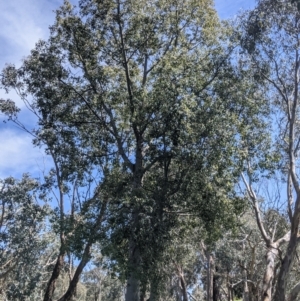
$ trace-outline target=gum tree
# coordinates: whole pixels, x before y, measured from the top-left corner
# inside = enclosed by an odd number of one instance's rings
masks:
[[[149,291],[156,291],[153,275],[156,267],[165,260],[164,251],[170,241],[171,230],[180,226],[180,215],[193,213],[201,220],[213,239],[221,235],[223,222],[228,228],[234,224],[234,213],[240,210],[241,199],[236,197],[233,188],[241,167],[237,140],[239,131],[246,130],[244,119],[254,121],[258,112],[260,95],[252,81],[245,81],[246,74],[234,68],[231,55],[236,41],[229,39],[230,29],[221,27],[210,0],[193,1],[172,0],[142,1],[81,0],[77,9],[66,1],[57,12],[56,22],[51,28],[51,35],[48,41],[40,41],[18,70],[10,64],[2,73],[2,86],[7,89],[14,88],[38,117],[38,125],[35,132],[37,144],[46,144],[47,150],[57,162],[56,175],[60,194],[69,189],[59,183],[61,179],[73,184],[82,173],[90,171],[90,177],[96,180],[100,189],[102,198],[107,204],[106,222],[107,238],[103,251],[114,260],[121,278],[127,280],[126,301],[143,301]],[[2,108],[12,119],[16,110],[10,101],[2,101]],[[96,196],[94,206],[88,207],[94,215],[100,214]],[[61,216],[61,225],[66,220],[61,209]]]
[[[286,187],[285,206],[291,228],[278,238],[275,228],[269,230],[264,223],[264,218],[259,207],[260,201],[260,196],[256,194],[251,182],[255,168],[248,163],[249,182],[244,176],[244,182],[253,205],[259,229],[268,249],[266,270],[263,284],[264,288],[262,300],[273,300],[277,301],[296,300],[300,289],[299,283],[288,291],[289,278],[294,262],[299,238],[300,208],[299,170],[299,70],[300,63],[299,50],[300,43],[299,36],[300,17],[298,1],[272,1],[264,0],[258,2],[258,6],[242,20],[244,31],[242,39],[242,45],[247,51],[248,58],[253,70],[257,73],[255,77],[265,80],[268,90],[267,95],[269,105],[273,113],[272,127],[276,126],[277,130],[272,137],[273,143],[273,149],[276,149],[280,164],[278,169]],[[278,275],[275,274],[275,267],[277,259],[281,262]],[[275,293],[272,292],[272,284],[277,279]],[[280,248],[281,244],[287,244],[287,249]]]
[[[48,208],[39,204],[39,193],[38,189],[39,185],[37,181],[24,174],[22,179],[19,181],[11,177],[0,180],[0,238],[1,242],[0,251],[0,286],[1,294],[10,300],[22,300],[31,295],[42,277],[40,271],[35,270],[35,265],[40,264],[41,258],[46,248],[47,241],[44,236],[46,219]]]

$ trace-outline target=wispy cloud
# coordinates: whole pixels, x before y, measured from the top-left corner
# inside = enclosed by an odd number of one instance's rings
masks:
[[[50,1],[44,0],[12,0],[8,1],[0,1],[0,70],[2,70],[7,63],[14,63],[17,67],[21,65],[22,59],[29,54],[31,49],[34,48],[36,42],[40,39],[45,39],[49,36],[49,31],[48,27],[54,22],[55,15],[53,11],[59,7],[62,4],[63,0],[54,0]],[[3,90],[0,90],[0,98],[12,98],[20,107],[24,106],[15,93],[5,94]]]
[[[49,35],[49,25],[53,24],[55,17],[54,11],[63,3],[63,0],[12,0],[6,1],[0,1],[0,71],[8,63],[15,64],[18,68],[21,64],[23,58],[30,54],[30,50],[34,48],[36,42],[40,39],[46,39]],[[33,146],[31,136],[20,130],[15,129],[11,124],[3,124],[4,116],[0,114],[0,139],[1,143],[0,150],[0,178],[9,176],[20,177],[23,173],[28,172],[37,178],[51,163],[49,157],[45,156],[44,151]],[[31,114],[27,111],[23,103],[16,93],[12,92],[7,95],[3,90],[0,90],[0,98],[9,98],[15,101],[22,110],[21,118],[26,125],[30,128],[34,127],[34,119]]]
[[[9,57],[12,56],[21,55],[21,57],[15,57],[18,61],[25,55],[29,54],[30,49],[32,49],[37,41],[42,38],[46,38],[48,35],[48,27],[53,23],[55,16],[54,11],[62,2],[62,0],[49,1],[33,0],[11,0],[9,1],[0,1],[0,36],[2,44],[1,51]]]
[[[43,150],[33,146],[32,143],[32,137],[24,132],[18,131],[8,128],[3,129],[4,126],[1,126],[3,130],[0,130],[0,139],[1,143],[0,152],[0,179],[9,176],[20,177],[23,173],[27,173],[27,172],[36,177],[43,174],[49,167],[51,163],[50,157],[46,156]]]

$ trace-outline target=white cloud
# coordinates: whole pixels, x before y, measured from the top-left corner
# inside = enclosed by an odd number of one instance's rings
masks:
[[[55,18],[55,14],[53,11],[59,7],[62,4],[63,0],[56,0],[52,1],[42,0],[12,0],[8,1],[0,1],[0,71],[4,68],[5,64],[10,63],[15,64],[17,67],[21,65],[22,59],[30,53],[30,50],[34,48],[36,42],[40,39],[46,39],[49,34],[49,25],[53,24]],[[9,96],[0,90],[0,97],[13,99],[19,107],[24,107],[23,103],[15,93],[9,93]]]
[[[36,22],[36,7],[31,5],[31,10],[33,11],[28,10],[29,5],[24,6],[20,3],[16,6],[13,0],[12,2],[4,1],[6,2],[2,2],[1,13],[1,34],[2,38],[6,39],[13,47],[17,47],[26,50],[30,50],[38,39],[43,37],[43,30]],[[27,5],[29,1],[20,1],[22,2],[26,2]]]
[[[9,176],[13,176],[18,178],[24,173],[29,173],[35,177],[42,176],[43,172],[49,169],[51,162],[50,158],[46,156],[42,149],[37,148],[32,145],[32,137],[28,134],[19,130],[15,130],[8,128],[3,129],[4,126],[1,125],[0,136],[1,145],[0,150],[0,179]]]
[[[5,64],[10,63],[14,64],[18,67],[21,65],[22,59],[28,55],[39,39],[47,39],[49,32],[49,25],[53,24],[55,17],[54,10],[58,8],[63,2],[63,0],[0,0],[0,73]],[[44,155],[43,151],[33,147],[32,142],[32,137],[24,132],[16,130],[9,126],[2,123],[3,116],[0,116],[0,137],[1,141],[0,152],[0,178],[11,176],[20,177],[23,173],[28,172],[37,178],[49,163],[49,158]],[[9,98],[15,101],[18,106],[22,109],[22,119],[29,128],[35,127],[29,125],[36,120],[26,111],[23,103],[14,92],[7,94],[2,90],[0,90],[0,98]]]
[[[18,62],[25,55],[29,54],[30,49],[32,49],[37,41],[42,38],[47,38],[49,31],[48,26],[53,23],[55,16],[53,10],[57,8],[62,2],[62,0],[51,1],[31,0],[12,0],[8,1],[0,1],[0,35],[1,39],[5,40],[11,50],[6,54],[9,58],[11,53],[22,55],[18,58]],[[1,58],[2,62],[3,58]]]

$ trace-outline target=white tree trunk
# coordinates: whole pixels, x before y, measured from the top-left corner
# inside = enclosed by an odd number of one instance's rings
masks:
[[[262,301],[271,301],[272,297],[272,285],[274,277],[275,261],[278,254],[278,246],[275,242],[275,244],[271,244],[267,251],[266,258],[266,268],[263,280],[262,291]]]

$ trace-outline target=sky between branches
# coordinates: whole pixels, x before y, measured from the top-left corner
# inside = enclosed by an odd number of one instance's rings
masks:
[[[2,0],[0,3],[0,67],[2,71],[5,64],[10,63],[20,66],[23,58],[26,57],[39,39],[47,39],[49,31],[48,26],[53,24],[55,15],[54,12],[63,2],[63,0]],[[3,116],[0,114],[0,178],[11,176],[20,177],[23,173],[28,172],[35,177],[40,176],[49,164],[49,159],[44,155],[43,150],[33,147],[31,142],[32,138],[30,135],[10,124],[3,123]],[[241,10],[253,8],[255,4],[255,0],[215,0],[216,8],[221,18],[232,18]],[[30,126],[34,119],[25,109],[23,104],[14,93],[7,95],[0,89],[0,98],[12,98],[23,110],[21,117],[24,123]]]

